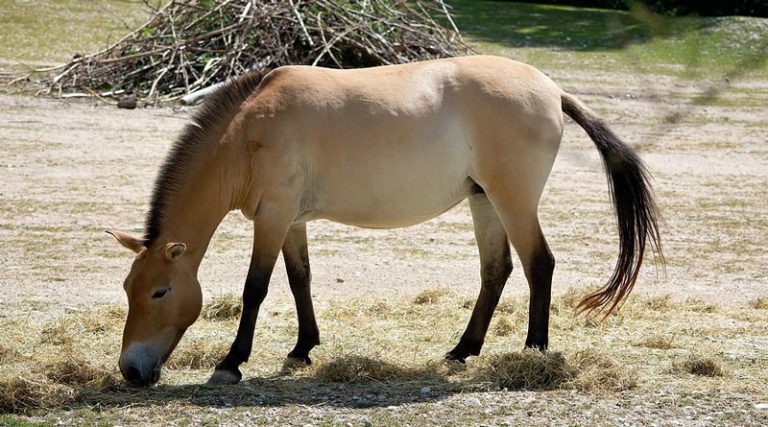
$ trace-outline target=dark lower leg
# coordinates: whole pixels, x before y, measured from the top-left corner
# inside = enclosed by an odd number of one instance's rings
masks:
[[[529,319],[528,332],[525,344],[526,348],[537,348],[544,351],[548,346],[548,330],[550,310],[552,277],[555,261],[542,236],[542,243],[531,258],[529,263],[525,268],[525,272],[529,285],[530,290]]]
[[[456,347],[446,354],[446,359],[464,362],[468,356],[479,355],[494,311],[498,303],[506,282],[512,270],[509,245],[505,231],[493,208],[484,194],[474,195],[469,199],[481,263],[481,275],[482,281],[481,290],[466,329]]]
[[[259,309],[267,294],[268,283],[271,275],[271,269],[265,272],[260,272],[252,265],[251,270],[248,275],[244,289],[243,298],[243,309],[236,337],[228,353],[222,362],[217,365],[216,371],[226,371],[234,375],[239,379],[242,375],[239,370],[239,365],[247,361],[251,353],[255,327]]]
[[[314,312],[310,288],[311,277],[306,238],[306,229],[304,223],[291,227],[283,247],[283,252],[290,286],[296,305],[298,320],[298,339],[294,348],[287,357],[302,359],[305,363],[310,364],[309,352],[316,345],[320,344],[319,333]]]
[[[450,351],[446,355],[446,359],[459,361],[463,363],[467,357],[479,355],[494,311],[498,303],[506,278],[502,283],[497,282],[492,285],[488,285],[484,284],[474,308],[469,322],[458,344]]]

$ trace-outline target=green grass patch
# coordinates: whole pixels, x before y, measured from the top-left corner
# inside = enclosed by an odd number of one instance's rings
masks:
[[[3,41],[0,45],[0,60],[54,64],[66,62],[76,54],[88,54],[105,48],[122,38],[149,18],[148,10],[141,0],[119,1],[95,0],[89,1],[67,0],[53,0],[19,1],[13,0],[3,2],[3,11],[0,15],[0,31],[3,35]],[[149,3],[157,4],[157,0]]]
[[[50,425],[48,423],[36,422],[28,421],[22,418],[12,415],[0,415],[0,425],[8,427],[37,427]]]
[[[685,76],[709,77],[723,75],[755,74],[761,76],[768,75],[768,20],[757,18],[735,17],[708,18],[694,17],[665,17],[640,9],[625,11],[480,0],[452,0],[448,3],[454,8],[455,20],[468,42],[480,52],[509,56],[544,69],[613,70],[635,73],[655,73]]]

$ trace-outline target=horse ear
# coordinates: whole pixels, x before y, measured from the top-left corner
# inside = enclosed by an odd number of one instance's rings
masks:
[[[131,250],[137,254],[146,248],[144,245],[145,241],[141,238],[130,234],[117,231],[105,231],[111,235],[124,247]]]
[[[183,243],[176,243],[170,242],[165,245],[164,250],[164,255],[167,260],[172,262],[176,260],[184,254],[186,250],[186,245]]]

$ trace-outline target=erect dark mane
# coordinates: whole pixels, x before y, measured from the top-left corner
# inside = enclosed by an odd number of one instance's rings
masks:
[[[156,179],[145,226],[144,245],[148,248],[154,244],[162,230],[168,205],[186,178],[187,171],[197,156],[201,148],[210,138],[219,136],[244,100],[253,93],[265,74],[260,72],[252,72],[237,78],[223,85],[207,97],[186,126],[171,148]]]

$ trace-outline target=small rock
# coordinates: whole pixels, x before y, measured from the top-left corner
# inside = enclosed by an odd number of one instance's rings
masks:
[[[468,404],[469,405],[478,407],[482,407],[482,404],[479,399],[474,397],[472,397],[464,399],[464,403]]]
[[[759,403],[754,405],[755,409],[768,409],[768,403]]]
[[[420,393],[423,395],[426,395],[431,393],[431,387],[427,386],[425,386],[420,389]]]
[[[336,278],[336,283],[344,283],[344,279],[340,278]]]
[[[117,107],[123,109],[135,109],[137,106],[137,97],[134,95],[127,95],[122,97],[118,100]]]

